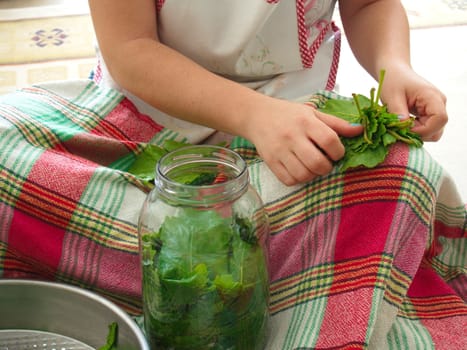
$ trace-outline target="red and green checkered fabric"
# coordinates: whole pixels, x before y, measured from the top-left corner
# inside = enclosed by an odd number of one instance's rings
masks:
[[[376,168],[351,170],[343,174],[336,171],[304,186],[286,187],[278,182],[247,141],[237,138],[230,146],[248,161],[251,180],[266,204],[271,226],[269,257],[271,281],[271,328],[267,349],[467,349],[466,207],[460,198],[450,177],[423,149],[410,149],[404,145],[394,146],[385,162]],[[102,89],[89,80],[27,88],[0,98],[0,277],[5,278],[29,278],[65,282],[97,292],[115,302],[135,316],[141,313],[141,281],[138,252],[137,218],[149,187],[126,170],[149,143],[160,143],[167,139],[184,140],[184,136],[167,129],[137,111],[133,104],[117,91]],[[337,97],[324,92],[320,98]]]

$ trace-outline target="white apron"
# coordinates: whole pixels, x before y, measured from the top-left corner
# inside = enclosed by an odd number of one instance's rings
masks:
[[[331,20],[336,0],[246,0],[158,0],[157,5],[159,35],[161,42],[185,55],[207,69],[265,94],[283,99],[298,100],[321,89],[333,90],[337,72],[340,44],[340,33]],[[123,91],[136,105],[141,112],[147,114],[157,122],[184,135],[189,143],[199,143],[211,135],[214,130],[177,119],[160,112],[129,93]],[[102,60],[97,76],[97,82],[121,90],[111,77]]]

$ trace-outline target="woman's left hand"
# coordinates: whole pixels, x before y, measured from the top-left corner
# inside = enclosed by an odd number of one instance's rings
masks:
[[[444,127],[448,121],[448,117],[446,109],[446,97],[440,90],[417,74],[410,67],[405,68],[391,69],[387,69],[382,89],[382,100],[387,104],[389,112],[397,114],[407,118],[411,115],[415,117],[415,124],[411,131],[418,133],[424,141],[438,141],[441,137],[443,133]]]

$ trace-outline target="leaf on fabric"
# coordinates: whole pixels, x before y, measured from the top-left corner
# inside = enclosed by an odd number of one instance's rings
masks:
[[[136,159],[131,166],[127,171],[132,174],[135,175],[144,181],[150,182],[154,180],[155,174],[155,166],[157,162],[161,157],[167,153],[166,150],[156,145],[147,144],[143,150],[136,158]]]
[[[157,145],[153,144],[145,144],[142,152],[137,155],[135,160],[127,171],[132,174],[144,181],[153,182],[155,177],[155,169],[156,165],[160,158],[169,152],[185,146],[190,145],[188,143],[171,140],[165,140],[162,146]]]
[[[149,183],[153,183],[155,178],[155,172],[157,163],[165,154],[183,147],[192,145],[190,143],[171,140],[165,140],[162,145],[148,144],[143,144],[143,149],[140,153],[136,155],[135,159],[127,171],[137,177],[141,180]],[[173,179],[176,181],[184,184],[198,186],[212,184],[215,179],[216,174],[212,173],[190,173]],[[223,142],[216,146],[224,147],[227,144]]]

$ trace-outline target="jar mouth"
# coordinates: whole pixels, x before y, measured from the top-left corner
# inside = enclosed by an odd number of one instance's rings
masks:
[[[157,164],[156,169],[155,185],[162,194],[167,197],[171,197],[175,196],[179,200],[183,198],[188,200],[193,199],[200,200],[200,191],[205,190],[202,194],[205,202],[224,200],[230,197],[235,197],[243,193],[249,182],[249,178],[246,163],[240,155],[233,151],[224,147],[207,145],[196,145],[194,146],[186,146],[170,152],[162,157]]]

